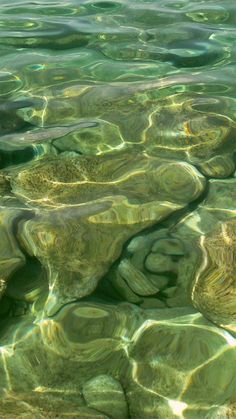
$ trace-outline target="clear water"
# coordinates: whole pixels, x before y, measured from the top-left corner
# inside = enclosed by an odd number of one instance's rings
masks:
[[[233,1],[164,1],[30,1],[2,0],[0,6],[0,381],[0,418],[156,419],[236,419],[235,367],[236,361],[236,180],[235,176],[236,104],[235,66],[236,6]]]

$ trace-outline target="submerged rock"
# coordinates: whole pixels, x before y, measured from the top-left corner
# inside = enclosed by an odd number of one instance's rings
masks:
[[[30,107],[33,105],[33,101],[29,99],[13,101],[8,100],[0,102],[0,134],[1,136],[5,134],[26,128],[29,124],[22,118],[16,113],[17,110]]]
[[[167,234],[172,235],[182,242],[186,251],[185,255],[175,259],[176,267],[176,283],[171,285],[177,285],[173,296],[168,295],[167,304],[172,307],[180,305],[187,305],[194,304],[203,315],[220,326],[224,327],[233,332],[235,320],[233,305],[234,285],[233,285],[234,259],[234,240],[235,220],[236,214],[234,205],[235,199],[235,178],[226,180],[210,180],[209,185],[208,194],[197,209],[183,217],[177,224],[171,226]],[[163,265],[168,266],[169,261],[169,256],[163,254]]]
[[[113,287],[118,292],[118,296],[134,303],[142,303],[148,307],[148,298],[144,297],[150,297],[150,304],[159,307],[165,307],[165,303],[161,302],[166,298],[169,291],[175,283],[178,273],[180,259],[186,255],[185,245],[181,239],[177,238],[166,229],[158,229],[157,227],[156,231],[143,235],[137,236],[130,241],[122,256],[120,261],[113,266],[107,276],[107,282],[103,285],[101,282],[100,289],[106,294],[112,294]],[[157,300],[154,305],[154,298]]]
[[[14,234],[14,224],[16,219],[22,215],[22,211],[18,209],[3,207],[0,210],[0,295],[4,294],[8,279],[14,272],[25,264],[25,257],[20,249],[17,241]]]
[[[22,118],[36,126],[59,126],[62,118],[66,125],[74,125],[87,118],[92,119],[98,124],[98,128],[81,131],[78,136],[60,140],[55,142],[60,149],[65,150],[68,144],[69,149],[89,154],[105,153],[110,150],[117,151],[121,148],[128,147],[136,152],[139,148],[151,156],[182,160],[203,168],[203,172],[212,177],[225,177],[234,162],[229,162],[229,154],[235,151],[234,139],[236,131],[236,124],[231,110],[235,105],[232,100],[222,97],[191,93],[175,93],[163,98],[160,92],[167,82],[170,88],[174,80],[170,77],[154,83],[140,84],[135,87],[122,84],[109,86],[105,85],[92,86],[88,85],[63,85],[59,88],[55,85],[45,91],[35,91],[36,101],[38,97],[42,97],[43,107],[37,107],[37,113],[33,108],[20,110],[20,114]],[[181,62],[194,60],[199,57],[181,57],[171,53]],[[174,83],[179,80],[175,76]],[[181,77],[179,83],[183,83]]]
[[[205,175],[209,177],[218,178],[226,178],[233,174],[235,170],[235,164],[233,155],[229,155],[225,154],[226,155],[219,155],[215,156],[208,160],[198,165],[199,170]]]
[[[39,299],[40,295],[48,292],[48,284],[46,276],[46,272],[43,271],[41,265],[38,261],[33,259],[26,260],[26,265],[19,269],[13,274],[8,282],[6,291],[6,295],[12,299],[18,301],[24,301],[29,303],[33,303]]]
[[[26,202],[40,206],[51,207],[80,204],[97,199],[114,196],[119,197],[124,196],[124,201],[128,200],[130,208],[138,204],[152,204],[153,200],[165,205],[166,201],[182,205],[197,199],[203,191],[205,186],[205,178],[192,166],[183,162],[175,162],[153,158],[148,158],[142,155],[135,155],[131,153],[120,153],[112,156],[71,156],[63,155],[46,157],[20,168],[18,172],[13,172],[14,176],[11,177],[11,184],[13,193]],[[11,176],[11,170],[8,175]]]
[[[177,314],[177,310],[163,310],[161,315],[152,309],[152,313],[137,331],[134,335],[132,343],[129,348],[129,357],[131,365],[130,379],[126,394],[130,410],[130,416],[138,419],[154,417],[174,417],[181,412],[188,417],[195,408],[195,415],[201,415],[201,406],[204,405],[205,414],[209,412],[209,417],[214,410],[213,406],[218,405],[220,410],[222,405],[228,405],[228,400],[235,401],[235,380],[233,368],[226,371],[225,365],[233,365],[236,356],[235,345],[231,345],[231,340],[236,341],[229,334],[213,325],[196,312],[182,313]],[[215,376],[221,376],[219,387],[215,386]]]
[[[76,157],[60,156],[41,159],[16,172],[9,172],[13,192],[30,207],[42,207],[41,212],[32,219],[20,224],[18,231],[19,240],[29,254],[38,258],[48,272],[50,294],[48,301],[51,313],[65,303],[90,294],[96,287],[100,278],[105,274],[121,253],[123,244],[131,237],[143,229],[163,219],[173,212],[184,207],[203,192],[205,185],[205,179],[195,168],[186,163],[170,162],[133,155],[122,154],[114,157]],[[158,285],[149,283],[149,288],[158,291]],[[130,165],[126,166],[129,159]]]
[[[236,286],[235,281],[236,259],[236,217],[218,224],[218,226],[210,233],[200,237],[200,246],[202,253],[202,263],[197,272],[192,291],[192,300],[195,307],[209,319],[218,325],[227,329],[232,332],[236,332]]]
[[[125,397],[124,392],[120,383],[112,377],[107,375],[100,375],[90,380],[84,384],[83,389],[83,395],[85,399],[88,406],[108,415],[112,419],[128,419],[128,412],[127,403]]]
[[[18,396],[29,402],[29,406],[40,407],[43,413],[47,407],[49,412],[59,408],[63,413],[67,406],[71,414],[78,408],[78,417],[84,413],[84,417],[90,417],[93,412],[111,418],[123,418],[130,416],[138,419],[162,416],[173,417],[180,411],[187,415],[201,415],[203,404],[205,415],[223,413],[225,419],[235,403],[235,381],[233,365],[236,359],[235,340],[228,332],[217,327],[193,309],[142,309],[130,304],[109,304],[89,302],[84,301],[66,305],[54,317],[38,319],[30,329],[31,319],[19,318],[17,331],[9,327],[2,337],[4,351],[0,360],[1,386],[7,390],[5,396],[9,398],[17,392]],[[215,376],[221,376],[219,386],[215,386]],[[48,400],[52,404],[45,406]],[[89,407],[84,406],[85,401]]]
[[[236,265],[236,119],[234,51],[229,42],[234,39],[235,7],[184,1],[109,1],[97,0],[60,2],[52,1],[25,2],[3,1],[0,10],[0,52],[1,56],[0,93],[0,418],[159,419],[232,419],[236,417],[236,293],[235,277]]]
[[[150,305],[155,306],[153,299],[156,300],[156,305],[175,307],[195,305],[207,318],[219,325],[233,331],[234,323],[233,294],[234,296],[233,273],[235,269],[233,260],[234,226],[236,214],[234,205],[235,187],[235,178],[225,180],[210,180],[208,192],[205,198],[195,210],[182,217],[179,222],[171,221],[168,228],[156,228],[151,232],[136,236],[131,240],[119,259],[108,273],[105,280],[99,284],[99,291],[103,294],[119,300],[124,299],[133,303],[148,306],[148,298],[151,298]],[[209,252],[215,251],[217,255],[213,263]],[[232,294],[232,304],[227,305],[226,301],[231,301]],[[214,241],[209,238],[215,237]],[[210,241],[208,246],[208,236]],[[208,250],[210,245],[212,250]]]
[[[116,125],[103,120],[97,119],[95,121],[87,122],[87,127],[85,122],[78,126],[78,128],[74,128],[73,132],[62,137],[54,140],[53,144],[56,149],[60,151],[73,151],[87,155],[103,154],[107,153],[111,153],[117,150],[118,151],[128,146],[122,138],[120,132],[119,127]],[[67,127],[68,130],[71,127]],[[50,128],[51,131],[54,128]],[[64,130],[66,129],[64,126]]]

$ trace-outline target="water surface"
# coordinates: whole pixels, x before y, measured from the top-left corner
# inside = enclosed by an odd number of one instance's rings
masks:
[[[236,106],[235,67],[236,7],[233,1],[142,0],[130,1],[2,1],[0,8],[0,363],[0,418],[163,419],[232,419],[236,417],[235,369],[236,353],[236,184],[235,172]]]

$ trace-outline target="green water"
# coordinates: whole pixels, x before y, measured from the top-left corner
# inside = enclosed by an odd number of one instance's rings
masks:
[[[179,1],[167,0],[108,1],[0,0],[0,365],[0,418],[161,419],[236,419],[236,178],[235,174],[236,128],[236,6],[232,0]]]

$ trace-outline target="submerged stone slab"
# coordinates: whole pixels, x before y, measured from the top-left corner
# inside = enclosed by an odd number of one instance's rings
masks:
[[[45,412],[45,403],[50,400],[51,405],[47,406],[49,413],[60,406],[62,413],[70,405],[69,412],[74,415],[74,409],[78,408],[78,416],[84,412],[85,416],[97,412],[111,418],[125,417],[128,405],[130,417],[147,418],[158,416],[174,417],[180,411],[187,417],[202,414],[202,407],[207,415],[221,413],[225,419],[235,405],[235,381],[233,365],[236,357],[234,337],[224,330],[217,327],[192,308],[160,309],[147,309],[143,310],[132,304],[113,304],[89,302],[84,301],[66,305],[54,317],[38,319],[30,329],[31,317],[18,319],[17,333],[9,326],[2,338],[4,350],[0,359],[1,385],[9,399],[16,391],[20,397],[27,393],[25,399],[32,407],[39,407]],[[89,405],[91,410],[86,410],[85,401]],[[216,388],[215,381],[219,378],[219,382]],[[35,368],[32,374],[32,364]],[[81,390],[85,400],[81,396]]]
[[[148,298],[156,299],[156,304],[163,303],[170,307],[190,306],[194,304],[208,318],[217,323],[215,310],[219,310],[218,325],[222,314],[220,326],[233,327],[234,321],[233,297],[234,293],[233,278],[234,266],[233,245],[234,241],[233,234],[236,214],[234,206],[235,178],[225,180],[210,180],[207,195],[195,210],[183,216],[179,222],[170,222],[168,228],[157,227],[150,232],[134,237],[124,249],[121,257],[108,273],[105,281],[100,283],[100,291],[106,295],[119,300],[124,299],[133,303],[142,304],[148,307]],[[214,246],[218,256],[212,266],[211,258],[204,245],[215,235]],[[193,289],[198,282],[200,274],[203,279],[198,283],[207,288],[207,294],[199,289],[199,296],[192,297]],[[232,306],[226,309],[226,301],[231,299],[232,292]],[[231,325],[224,320],[224,310],[229,323],[231,314]],[[220,308],[224,301],[225,307]],[[212,268],[212,275],[208,270]],[[149,303],[153,306],[153,300]],[[198,302],[194,303],[195,297]]]
[[[178,204],[185,204],[198,198],[204,190],[205,184],[205,178],[192,166],[183,162],[163,160],[155,158],[149,158],[141,154],[123,152],[116,155],[102,156],[71,156],[63,155],[46,157],[30,163],[14,172],[8,171],[8,175],[11,179],[12,192],[26,203],[47,207],[55,207],[83,203],[93,200],[111,196],[124,196],[132,205],[156,201],[166,201]]]
[[[129,156],[122,154],[112,157],[74,157],[60,156],[41,159],[21,169],[11,177],[10,171],[12,190],[25,204],[34,209],[36,205],[42,209],[37,216],[20,224],[18,231],[19,240],[29,255],[37,257],[47,270],[49,283],[49,313],[65,303],[90,294],[96,287],[100,278],[107,272],[113,262],[119,257],[124,243],[131,237],[143,229],[162,220],[172,213],[184,207],[203,192],[205,185],[205,179],[194,167],[186,163],[174,162],[166,162],[156,159],[150,159],[143,156]],[[130,166],[124,163],[130,159]]]

